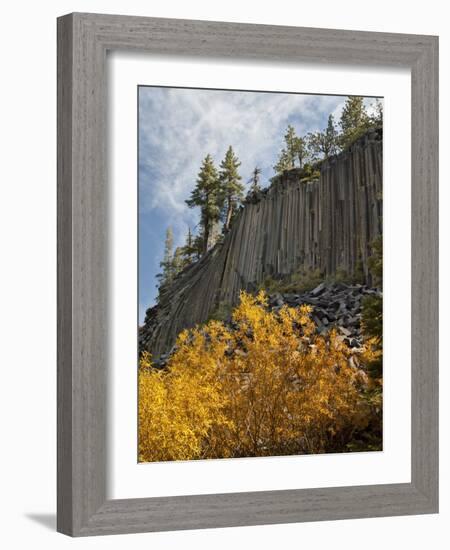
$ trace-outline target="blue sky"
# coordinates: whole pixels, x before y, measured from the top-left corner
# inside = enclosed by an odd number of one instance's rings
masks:
[[[159,263],[162,259],[166,228],[172,225],[175,246],[183,245],[189,225],[194,231],[198,222],[198,211],[187,207],[185,202],[194,186],[201,162],[209,152],[218,166],[230,144],[241,161],[240,173],[244,184],[248,181],[255,166],[262,168],[261,183],[265,187],[274,173],[273,168],[283,144],[283,138],[288,124],[293,124],[299,136],[324,128],[330,113],[334,114],[337,123],[346,97],[339,96],[170,88],[140,86],[139,92],[139,322],[143,321],[146,309],[154,304],[157,292],[155,275],[160,271]]]

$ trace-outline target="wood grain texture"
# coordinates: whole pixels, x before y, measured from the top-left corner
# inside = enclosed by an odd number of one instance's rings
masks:
[[[412,210],[412,315],[411,320],[412,360],[412,480],[417,489],[430,498],[437,510],[438,506],[438,411],[438,313],[439,309],[438,282],[438,255],[439,251],[438,234],[438,111],[438,42],[436,38],[421,54],[412,67]]]
[[[58,476],[58,531],[74,536],[338,519],[390,515],[433,513],[438,510],[438,360],[437,355],[438,313],[438,190],[438,38],[430,36],[378,33],[86,14],[71,14],[58,19]],[[111,49],[132,49],[136,51],[183,56],[211,56],[284,62],[309,62],[410,67],[412,74],[412,482],[402,484],[124,500],[107,500],[107,458],[106,454],[108,343],[108,190],[106,168],[106,52]]]
[[[58,321],[57,328],[57,360],[58,364],[57,377],[58,404],[57,409],[58,438],[57,453],[57,529],[68,533],[72,524],[72,503],[73,499],[72,472],[72,385],[70,380],[72,371],[72,291],[71,287],[72,275],[71,253],[72,249],[72,233],[71,229],[72,211],[71,173],[72,167],[72,103],[71,99],[72,83],[72,22],[70,17],[58,20],[58,47],[57,70],[58,94],[58,119],[57,136],[58,148],[57,171],[58,182],[57,189],[58,218],[57,223],[57,275],[58,279],[57,308]]]

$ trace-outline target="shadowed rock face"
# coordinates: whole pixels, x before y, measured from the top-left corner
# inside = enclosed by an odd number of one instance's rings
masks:
[[[237,304],[240,289],[252,291],[268,277],[284,277],[300,269],[309,270],[319,269],[326,276],[332,276],[341,270],[352,276],[357,269],[362,269],[364,282],[370,284],[368,261],[371,242],[382,233],[382,130],[373,130],[351,145],[349,150],[321,163],[319,180],[307,183],[301,182],[298,170],[288,171],[274,181],[268,190],[248,199],[236,218],[231,229],[224,237],[223,242],[215,246],[199,261],[185,269],[160,296],[159,305],[148,310],[144,324],[139,331],[139,349],[150,351],[155,359],[172,347],[179,331],[206,321],[219,303]]]

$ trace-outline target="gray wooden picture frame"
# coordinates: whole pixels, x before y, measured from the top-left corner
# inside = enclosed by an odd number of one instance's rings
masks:
[[[433,513],[438,512],[438,37],[367,32],[74,13],[58,18],[58,479],[57,530],[72,536],[204,528]],[[108,50],[129,50],[159,54],[226,57],[280,61],[408,67],[412,75],[412,391],[412,479],[410,483],[118,500],[107,500],[107,455],[106,451],[108,344],[108,189],[106,147],[106,54]]]

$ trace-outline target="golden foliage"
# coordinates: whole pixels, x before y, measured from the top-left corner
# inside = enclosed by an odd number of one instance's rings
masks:
[[[336,447],[342,448],[350,439],[351,434],[366,427],[371,419],[371,405],[364,396],[369,386],[369,380],[362,367],[373,361],[378,352],[370,340],[362,349],[350,349],[334,330],[326,336],[318,335],[311,317],[311,307],[306,305],[295,308],[283,306],[278,313],[268,311],[266,294],[262,291],[255,297],[242,292],[240,303],[233,312],[231,328],[218,321],[209,321],[206,325],[181,333],[178,338],[176,351],[169,359],[167,370],[159,371],[151,367],[151,358],[147,353],[141,358],[139,380],[139,461],[155,461],[247,456],[259,456],[325,452]]]

